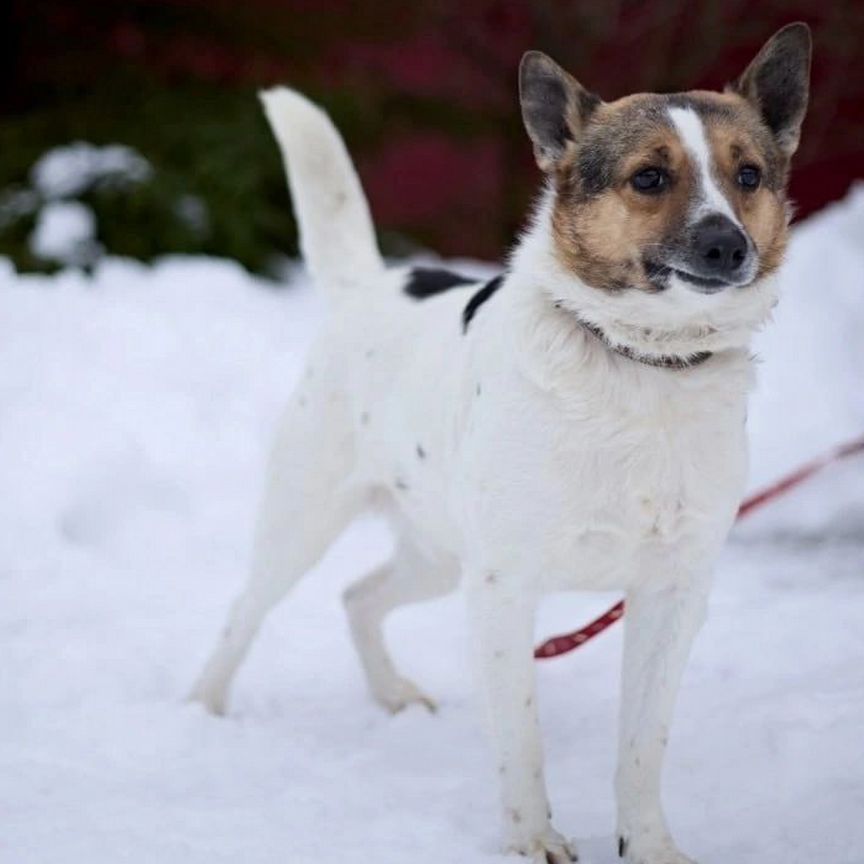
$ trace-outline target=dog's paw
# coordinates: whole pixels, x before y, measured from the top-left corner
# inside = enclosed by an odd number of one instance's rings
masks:
[[[624,837],[619,837],[618,846],[619,857],[627,864],[696,864],[696,862],[678,850],[671,838],[665,838],[661,841],[654,841],[649,843],[641,842],[637,839],[628,839]]]
[[[392,714],[398,713],[415,704],[423,707],[431,713],[435,713],[437,709],[436,703],[422,692],[409,680],[402,678],[394,678],[385,685],[376,687],[373,693],[374,697],[379,704]]]
[[[516,841],[509,846],[507,851],[520,854],[530,859],[533,864],[571,864],[578,861],[578,855],[574,844],[568,841],[560,834],[550,827],[541,836],[523,841]]]

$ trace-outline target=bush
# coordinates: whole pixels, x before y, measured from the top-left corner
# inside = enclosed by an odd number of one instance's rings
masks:
[[[209,254],[234,258],[251,271],[267,275],[277,255],[296,253],[296,237],[281,163],[253,90],[193,86],[159,88],[129,74],[119,74],[117,79],[83,97],[17,119],[0,127],[0,255],[9,256],[20,270],[53,270],[58,263],[34,254],[29,242],[41,209],[52,196],[40,190],[32,171],[39,159],[58,145],[84,141],[97,146],[125,144],[141,155],[152,170],[132,183],[98,176],[63,197],[79,200],[95,214],[97,246],[106,253],[148,260],[165,253]]]

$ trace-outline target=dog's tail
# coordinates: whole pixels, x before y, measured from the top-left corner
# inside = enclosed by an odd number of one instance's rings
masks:
[[[264,110],[281,150],[287,173],[299,229],[301,250],[313,278],[325,289],[337,290],[342,286],[356,283],[381,272],[384,265],[377,246],[374,229],[366,199],[342,138],[324,111],[296,91],[283,87],[278,87],[260,93]]]

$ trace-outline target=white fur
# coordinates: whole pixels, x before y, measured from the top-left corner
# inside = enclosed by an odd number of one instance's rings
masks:
[[[691,108],[681,108],[673,107],[667,111],[684,146],[696,168],[698,174],[701,197],[698,215],[716,212],[724,215],[740,228],[741,224],[730,203],[716,182],[714,175],[712,154],[708,144],[703,123],[697,112]]]
[[[374,229],[367,202],[341,137],[326,114],[299,94],[281,87],[261,94],[264,109],[279,144],[285,165],[299,223],[302,252],[312,275],[326,290],[365,276],[373,278],[383,270],[383,263],[377,249]],[[292,117],[289,126],[279,120],[286,116]]]
[[[252,577],[193,693],[214,711],[223,711],[230,682],[265,614],[321,555],[350,519],[363,509],[380,508],[390,517],[399,538],[394,559],[346,593],[351,628],[373,695],[391,710],[428,698],[396,672],[383,644],[381,620],[395,606],[451,591],[462,576],[470,611],[472,650],[497,760],[508,846],[543,863],[569,861],[567,844],[550,826],[537,714],[532,646],[534,610],[541,594],[559,589],[623,590],[627,603],[618,778],[618,826],[630,864],[687,864],[668,833],[660,798],[661,765],[676,693],[690,645],[703,616],[715,557],[733,520],[745,480],[745,406],[753,375],[747,341],[775,302],[772,284],[708,295],[678,289],[653,296],[636,290],[610,294],[583,285],[561,266],[552,248],[548,192],[514,255],[505,282],[462,334],[461,312],[475,288],[453,289],[419,302],[403,294],[404,270],[379,271],[362,194],[333,127],[320,111],[297,94],[280,89],[264,96],[267,112],[287,159],[299,218],[309,265],[317,275],[336,271],[342,289],[287,411],[274,454],[260,520]],[[709,362],[685,371],[649,367],[612,353],[577,322],[573,312],[602,327],[611,338],[649,353],[715,351]]]

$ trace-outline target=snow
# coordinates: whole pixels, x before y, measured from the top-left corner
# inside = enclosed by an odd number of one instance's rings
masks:
[[[31,182],[46,200],[76,196],[97,183],[135,184],[146,180],[152,175],[152,167],[142,155],[126,145],[115,144],[99,146],[79,141],[54,148],[46,153],[36,162],[31,171]]]
[[[784,270],[783,297],[772,325],[761,334],[756,347],[764,362],[760,370],[760,388],[751,405],[748,421],[752,450],[752,484],[759,487],[839,443],[864,434],[864,183],[858,183],[844,200],[797,227]],[[864,534],[864,459],[821,474],[795,497],[784,500],[748,520],[741,533],[791,531],[817,538],[826,532]]]
[[[384,716],[366,696],[338,598],[342,587],[387,555],[389,539],[377,521],[360,520],[271,617],[238,680],[229,718],[217,719],[182,701],[246,572],[253,514],[268,441],[322,311],[301,270],[291,272],[292,290],[275,290],[227,261],[168,257],[151,267],[113,258],[99,262],[91,279],[71,268],[52,276],[19,276],[0,259],[0,617],[0,863],[71,862],[310,864],[500,862],[494,783],[466,670],[462,611],[458,596],[397,613],[387,631],[400,666],[440,701],[440,712]],[[709,619],[686,675],[668,758],[665,796],[676,837],[703,864],[860,864],[864,835],[864,752],[862,748],[864,620],[864,459],[835,467],[742,527],[723,555]],[[755,486],[843,438],[864,431],[864,396],[860,378],[864,325],[864,189],[795,230],[777,322],[760,340],[761,384],[750,413]],[[615,857],[612,784],[620,627],[574,654],[539,666],[550,791],[558,827],[578,837],[586,864],[613,864]],[[577,626],[607,606],[612,596],[561,595],[543,605],[537,637]]]
[[[41,208],[29,242],[31,251],[34,255],[43,259],[73,265],[86,263],[91,260],[97,248],[95,244],[96,221],[92,210],[82,203],[75,201],[52,201]]]

